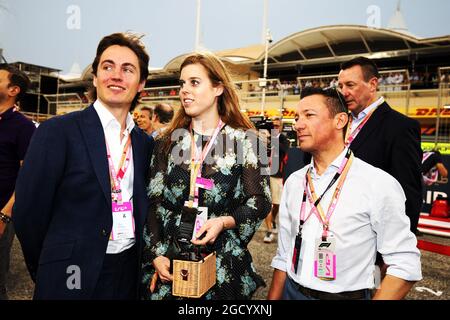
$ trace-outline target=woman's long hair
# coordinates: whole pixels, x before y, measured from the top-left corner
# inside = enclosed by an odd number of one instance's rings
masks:
[[[240,107],[239,100],[236,89],[231,79],[231,77],[225,66],[220,59],[211,53],[194,53],[185,58],[180,68],[180,74],[184,67],[194,64],[200,64],[206,69],[208,76],[214,86],[223,85],[223,93],[218,98],[218,113],[223,122],[233,128],[246,130],[255,128],[249,118],[240,111]],[[161,138],[166,139],[167,146],[166,151],[168,151],[172,142],[171,137],[172,133],[177,129],[182,128],[188,128],[191,122],[191,117],[186,113],[182,105],[164,134]]]

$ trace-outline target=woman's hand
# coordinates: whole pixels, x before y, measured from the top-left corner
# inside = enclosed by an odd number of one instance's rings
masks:
[[[225,224],[226,222],[225,217],[218,217],[216,218],[208,219],[204,224],[199,230],[195,236],[195,239],[191,240],[192,243],[196,245],[206,245],[207,243],[212,244],[216,240],[218,236],[225,228]],[[203,234],[205,236],[201,239],[198,238]]]
[[[173,277],[169,270],[170,270],[170,261],[167,257],[163,256],[159,256],[153,260],[153,265],[158,273],[159,277],[163,283],[167,282],[171,282],[173,281]]]

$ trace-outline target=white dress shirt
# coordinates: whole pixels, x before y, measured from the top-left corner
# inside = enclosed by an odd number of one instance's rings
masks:
[[[123,151],[125,145],[128,139],[128,137],[135,125],[131,115],[128,113],[126,120],[126,128],[122,134],[121,131],[121,125],[109,110],[105,108],[99,100],[96,100],[94,104],[94,108],[99,116],[111,154],[112,162],[117,173],[119,164]],[[133,192],[134,170],[132,148],[130,150],[130,162],[126,172],[121,182],[122,197],[124,201],[132,201]],[[135,238],[129,239],[109,240],[106,253],[111,254],[119,253],[131,247],[135,244]]]
[[[380,98],[366,108],[362,111],[356,116],[353,113],[351,114],[353,119],[352,120],[351,132],[353,132],[368,114],[373,110],[383,103],[384,103],[384,97],[380,97]]]
[[[324,281],[314,276],[314,264],[315,240],[321,237],[323,229],[321,222],[313,213],[303,226],[301,249],[297,274],[291,270],[292,258],[295,240],[299,224],[299,218],[305,175],[308,168],[312,166],[311,177],[317,196],[321,195],[339,168],[347,150],[345,149],[332,163],[320,177],[314,168],[313,163],[291,174],[284,186],[279,211],[280,230],[278,236],[278,248],[271,266],[288,274],[294,281],[307,288],[333,293],[356,290],[374,287],[375,258],[377,250],[382,254],[384,261],[389,266],[386,273],[409,281],[417,281],[421,279],[420,252],[417,248],[416,236],[410,231],[409,220],[405,213],[405,196],[401,186],[394,178],[385,172],[355,157],[349,170],[334,212],[330,219],[329,234],[333,234],[336,240],[335,254],[337,267],[336,280]],[[337,182],[327,191],[320,203],[326,215]],[[312,207],[307,199],[305,219],[308,215]]]

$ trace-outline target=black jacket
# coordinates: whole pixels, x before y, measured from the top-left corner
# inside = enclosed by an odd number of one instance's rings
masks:
[[[22,246],[26,264],[36,285],[34,299],[89,299],[93,294],[103,263],[112,226],[111,189],[104,133],[100,120],[94,108],[90,106],[85,110],[50,119],[40,125],[32,139],[16,184],[16,200],[13,212],[13,219],[17,236]],[[134,170],[133,199],[133,211],[135,222],[136,244],[139,251],[142,240],[143,227],[148,208],[148,200],[146,194],[146,181],[153,141],[139,128],[135,127],[131,133]],[[81,289],[70,290],[67,285],[69,266],[77,266],[81,272]],[[136,281],[140,280],[137,269]]]
[[[414,233],[417,227],[422,201],[422,184],[421,165],[422,157],[420,127],[418,122],[394,110],[385,102],[376,109],[350,146],[355,156],[372,165],[381,169],[390,174],[399,181],[406,195],[406,213],[411,222],[411,229]]]

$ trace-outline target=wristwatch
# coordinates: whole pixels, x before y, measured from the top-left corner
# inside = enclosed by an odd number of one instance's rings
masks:
[[[0,221],[4,222],[6,224],[11,222],[12,221],[11,217],[8,216],[2,212],[0,212]]]

